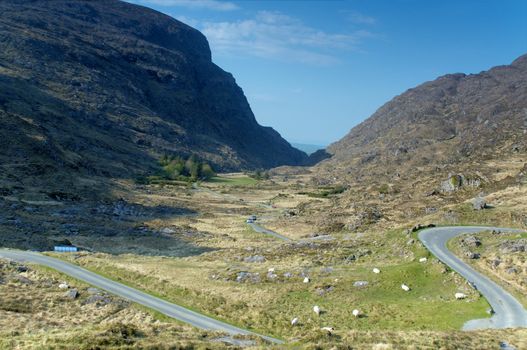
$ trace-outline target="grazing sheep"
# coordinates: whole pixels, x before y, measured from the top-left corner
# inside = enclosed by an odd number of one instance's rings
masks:
[[[378,274],[381,272],[380,269],[376,268],[373,268],[373,273]]]
[[[332,332],[334,332],[334,328],[333,327],[329,327],[325,326],[327,327],[322,327],[321,330],[326,331],[328,335],[332,335]]]
[[[403,290],[407,292],[410,291],[410,287],[405,284],[402,284],[401,287]]]
[[[361,313],[360,312],[358,309],[354,309],[352,312],[353,316],[358,317],[359,317]]]
[[[58,285],[59,289],[68,289],[69,287],[70,286],[66,283],[64,282]]]
[[[320,315],[321,311],[321,309],[319,308],[320,307],[315,305],[313,308],[313,311],[318,315]]]
[[[299,321],[300,320],[296,317],[292,319],[291,324],[293,326],[297,325]]]
[[[310,281],[309,277],[305,277],[303,281],[303,283],[309,283]]]
[[[427,258],[425,257],[423,257],[419,259],[419,262],[423,263],[427,261]]]
[[[467,296],[463,293],[457,292],[459,293],[455,293],[455,298],[459,300],[461,299],[465,299]]]
[[[270,273],[274,273],[275,272],[275,268],[269,268],[268,271]]]

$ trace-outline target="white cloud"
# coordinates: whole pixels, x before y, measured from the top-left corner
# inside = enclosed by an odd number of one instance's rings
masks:
[[[239,7],[235,4],[231,2],[227,1],[215,0],[132,0],[129,1],[138,4],[146,5],[150,5],[167,6],[165,7],[174,6],[183,7],[191,9],[205,9],[217,11],[228,11],[237,10]]]
[[[366,15],[363,14],[359,12],[350,12],[348,15],[350,21],[356,24],[358,24],[373,25],[377,23],[377,19],[373,17]]]
[[[260,11],[254,18],[229,22],[205,22],[197,27],[206,35],[211,45],[213,53],[221,55],[247,55],[265,58],[313,64],[330,64],[338,62],[337,51],[356,50],[359,44],[364,38],[372,36],[370,32],[362,30],[346,33],[329,33],[306,25],[300,20],[278,12]]]

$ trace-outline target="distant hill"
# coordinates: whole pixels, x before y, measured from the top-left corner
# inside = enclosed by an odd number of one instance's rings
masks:
[[[258,124],[241,89],[231,75],[212,63],[208,42],[200,32],[170,17],[146,8],[115,0],[94,1],[82,0],[2,0],[0,4],[0,136],[2,179],[16,183],[32,184],[74,176],[131,177],[149,170],[163,154],[195,155],[211,163],[216,170],[237,170],[301,164],[306,161],[308,155],[294,148],[273,129]]]
[[[304,152],[309,155],[313,154],[314,153],[319,150],[327,148],[326,147],[326,146],[310,144],[298,143],[291,143],[293,147],[294,147]]]

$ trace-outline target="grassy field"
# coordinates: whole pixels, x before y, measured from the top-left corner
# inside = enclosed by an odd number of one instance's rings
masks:
[[[463,323],[471,319],[486,317],[487,302],[471,290],[457,274],[445,270],[443,265],[432,257],[425,263],[418,263],[418,258],[429,254],[417,243],[400,250],[392,249],[408,238],[398,231],[363,237],[360,241],[350,242],[345,240],[314,245],[284,244],[271,240],[264,240],[259,247],[251,247],[250,254],[244,246],[207,253],[200,256],[181,258],[149,257],[130,255],[83,254],[71,260],[96,272],[214,317],[260,332],[290,339],[308,337],[313,331],[325,326],[338,326],[339,331],[352,330],[459,330]],[[256,283],[237,283],[236,276],[241,272],[259,273],[260,281]],[[261,254],[266,260],[262,263],[246,263],[244,257]],[[456,301],[453,294],[461,290],[470,297],[463,301]],[[290,322],[295,316],[301,320],[301,326],[291,329]],[[326,311],[319,317],[312,312],[314,304]],[[355,307],[364,313],[364,317],[356,318],[350,314]],[[380,243],[384,235],[393,236],[390,245]],[[276,279],[267,278],[267,270],[274,268]],[[399,286],[404,282],[413,289],[406,293]],[[359,258],[350,264],[345,260],[354,253]],[[366,287],[354,287],[356,281],[368,281]],[[311,282],[304,285],[302,275],[309,275]],[[373,266],[382,270],[379,275],[372,272]],[[73,256],[61,254],[62,259]],[[284,273],[293,275],[286,278]]]
[[[257,184],[258,182],[257,180],[245,175],[231,176],[223,176],[219,175],[212,178],[204,183],[209,183],[214,184],[232,186],[251,186]]]

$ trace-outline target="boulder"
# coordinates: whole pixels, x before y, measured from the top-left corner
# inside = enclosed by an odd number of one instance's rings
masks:
[[[258,283],[261,281],[259,273],[254,273],[243,271],[242,271],[237,274],[236,278],[236,282],[241,283],[249,282],[252,283]]]
[[[487,208],[487,204],[484,198],[482,197],[477,197],[472,200],[473,209],[476,210],[482,210],[486,208]]]
[[[478,259],[482,256],[478,253],[470,252],[467,252],[466,255],[469,259]]]
[[[249,256],[244,258],[244,261],[248,263],[262,263],[266,261],[265,257],[264,257],[260,255],[256,255],[252,256]]]
[[[66,297],[73,300],[74,299],[76,299],[78,297],[79,293],[77,289],[70,289],[65,293],[65,297]]]
[[[477,237],[473,236],[468,236],[462,240],[462,243],[467,246],[473,247],[477,247],[481,246],[482,243],[481,242]]]
[[[455,174],[454,175],[450,175],[448,179],[441,182],[440,187],[441,192],[445,192],[447,193],[454,192],[460,189],[463,185],[464,179],[463,175]]]
[[[365,287],[370,283],[367,281],[355,281],[353,284],[353,286],[359,288]]]
[[[21,273],[26,272],[28,271],[28,267],[27,267],[23,265],[19,265],[16,270]]]

